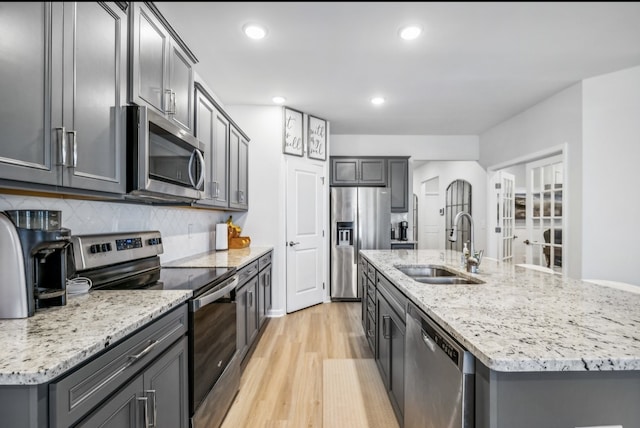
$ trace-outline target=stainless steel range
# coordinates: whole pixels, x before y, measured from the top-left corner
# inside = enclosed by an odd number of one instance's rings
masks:
[[[194,291],[189,303],[189,404],[192,427],[216,427],[220,425],[239,388],[240,374],[240,363],[237,355],[236,288],[238,281],[235,268],[161,268],[159,254],[163,254],[163,244],[160,231],[144,231],[123,233],[71,236],[72,251],[77,275],[90,278],[93,283],[92,289],[154,289],[167,290],[186,289]]]

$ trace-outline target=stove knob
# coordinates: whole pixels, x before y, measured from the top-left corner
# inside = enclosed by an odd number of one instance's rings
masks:
[[[101,252],[105,252],[109,251],[107,245],[109,244],[103,243],[105,244],[101,244],[100,247]]]
[[[107,251],[112,251],[112,248],[111,243],[107,243],[106,245],[107,249]]]
[[[90,251],[90,253],[94,254],[100,251],[99,250],[99,249],[97,245],[91,245],[89,249]]]

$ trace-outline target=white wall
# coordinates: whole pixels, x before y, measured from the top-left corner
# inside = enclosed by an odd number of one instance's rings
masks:
[[[360,156],[410,156],[412,160],[479,160],[479,137],[474,135],[445,135],[441,136],[435,135],[331,135],[331,156],[349,156],[353,155]]]
[[[640,285],[640,276],[637,270],[637,259],[640,237],[640,201],[638,189],[640,156],[640,66],[585,80],[583,84],[584,119],[583,124],[583,181],[584,189],[582,210],[583,214],[583,277],[619,281]]]
[[[539,103],[510,119],[495,126],[480,135],[480,153],[479,162],[484,168],[491,170],[498,166],[503,167],[520,162],[531,154],[540,153],[559,147],[566,147],[566,159],[565,186],[567,195],[565,199],[565,216],[569,227],[563,232],[563,236],[569,268],[567,275],[574,278],[581,278],[582,268],[582,200],[583,194],[582,171],[582,82],[564,90]]]
[[[450,183],[458,178],[468,181],[472,187],[472,216],[474,220],[474,234],[476,250],[486,249],[486,202],[487,198],[486,191],[486,171],[475,161],[432,161],[424,164],[414,170],[413,175],[413,186],[420,202],[424,196],[421,191],[421,183],[439,176],[439,204],[434,209],[444,208],[446,204],[446,190]],[[445,248],[445,216],[440,216],[438,241],[442,244],[440,248]],[[420,219],[424,218],[425,214],[423,209],[419,211],[418,229],[420,229]]]
[[[242,235],[251,237],[251,246],[269,245],[274,247],[272,263],[272,306],[271,315],[282,315],[286,313],[286,248],[284,244],[286,239],[285,216],[285,186],[286,172],[284,155],[282,153],[282,107],[274,106],[241,106],[235,105],[224,108],[250,138],[249,147],[249,211],[241,214],[235,214],[233,218],[243,229]]]

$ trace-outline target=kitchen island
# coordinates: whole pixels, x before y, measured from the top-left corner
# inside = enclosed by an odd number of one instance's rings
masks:
[[[640,426],[640,412],[637,405],[640,400],[640,295],[489,260],[482,260],[478,274],[468,273],[460,267],[460,252],[428,250],[387,251],[383,250],[363,250],[360,254],[412,302],[476,357],[476,427],[565,427],[607,425]],[[455,271],[459,276],[483,281],[479,284],[428,284],[417,282],[397,269],[398,265],[436,265]]]

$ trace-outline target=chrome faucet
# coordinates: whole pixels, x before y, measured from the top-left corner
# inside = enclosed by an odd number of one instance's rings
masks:
[[[453,221],[453,225],[452,229],[448,238],[450,242],[455,242],[457,239],[457,226],[461,217],[468,217],[470,224],[470,235],[471,233],[470,242],[470,255],[467,259],[466,263],[467,263],[466,267],[467,271],[473,273],[477,273],[483,254],[483,250],[476,253],[475,249],[474,240],[474,222],[472,216],[466,212],[462,211],[457,213]]]

